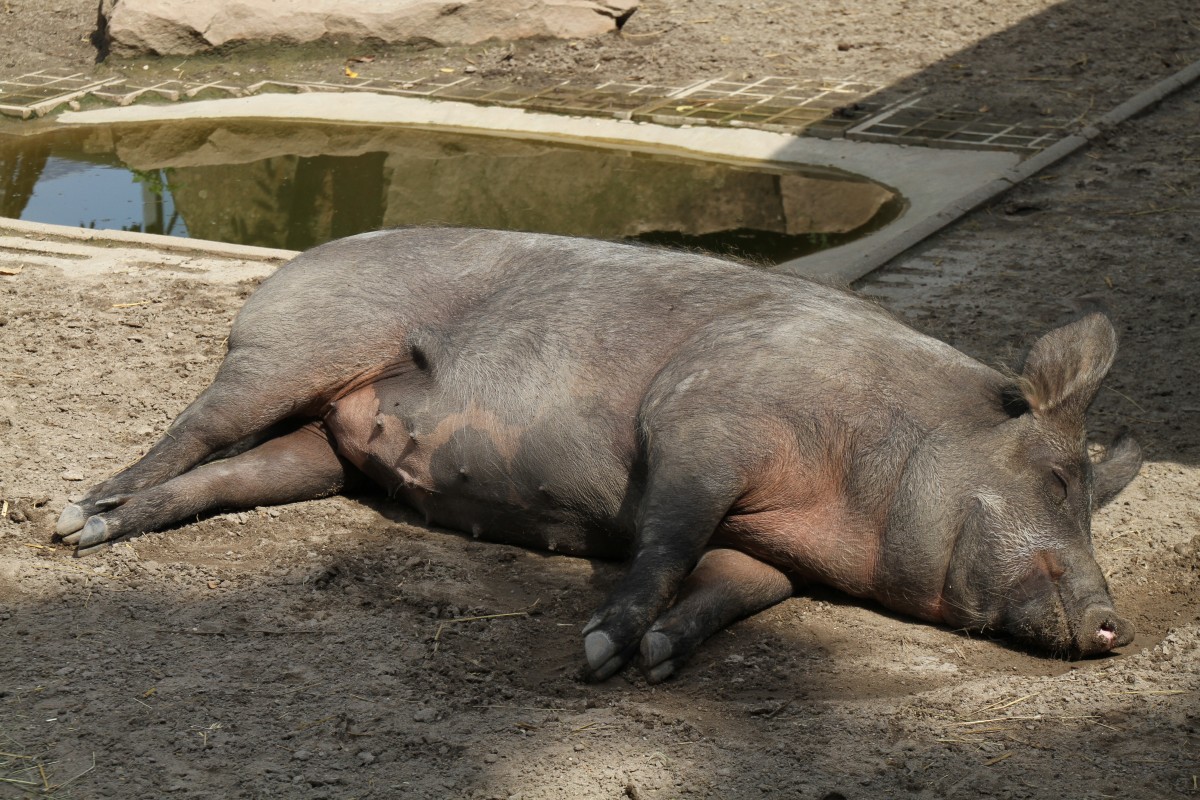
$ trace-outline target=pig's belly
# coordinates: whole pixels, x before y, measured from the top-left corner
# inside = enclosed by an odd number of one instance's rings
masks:
[[[484,539],[576,555],[614,557],[627,556],[632,537],[624,521],[629,470],[603,435],[608,426],[589,427],[586,420],[564,412],[515,421],[472,403],[448,405],[443,398],[397,379],[367,386],[339,399],[324,420],[340,454],[390,493],[424,514],[427,521]]]
[[[404,488],[394,494],[425,515],[426,522],[470,534],[475,538],[577,556],[608,558],[620,558],[628,555],[631,538],[622,534],[618,529],[599,526],[568,511],[544,506],[540,507],[516,506],[463,494],[447,492],[431,492],[420,489]]]

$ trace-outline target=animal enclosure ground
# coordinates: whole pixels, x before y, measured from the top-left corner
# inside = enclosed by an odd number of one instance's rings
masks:
[[[632,670],[598,686],[580,683],[581,628],[621,567],[482,543],[425,527],[404,509],[373,498],[339,498],[212,517],[77,561],[48,539],[65,500],[139,456],[212,376],[232,317],[252,287],[149,261],[91,277],[0,249],[0,551],[0,798],[51,792],[56,797],[557,798],[1200,797],[1200,319],[1200,87],[1193,87],[967,218],[859,286],[910,321],[986,362],[1014,364],[1035,335],[1100,302],[1109,306],[1122,340],[1117,364],[1090,417],[1100,439],[1129,426],[1148,457],[1140,477],[1094,521],[1094,541],[1120,610],[1138,626],[1138,639],[1114,657],[1073,664],[1043,659],[998,642],[919,624],[819,589],[734,626],[707,643],[675,679],[651,688]],[[1163,2],[1151,15],[1113,3],[911,4],[890,0],[842,6],[823,2],[767,14],[776,5],[699,1],[645,4],[622,40],[518,46],[514,58],[480,64],[520,80],[548,74],[642,75],[788,72],[769,53],[784,49],[811,68],[874,70],[878,79],[928,81],[947,98],[967,94],[993,106],[1104,111],[1147,83],[1200,56],[1200,18],[1187,18],[1187,4]],[[13,0],[0,9],[0,66],[86,64],[92,2]],[[460,65],[463,51],[386,53],[395,65]],[[260,54],[236,54],[218,69],[286,69]],[[734,25],[748,14],[772,24]],[[310,63],[340,70],[339,59]]]

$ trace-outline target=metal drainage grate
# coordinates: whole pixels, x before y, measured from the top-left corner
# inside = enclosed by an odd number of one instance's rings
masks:
[[[881,90],[881,86],[854,79],[802,78],[767,77],[747,84],[721,79],[703,82],[668,100],[638,111],[633,118],[669,124],[709,124],[736,127],[747,127],[790,133],[803,133],[830,138],[842,135],[853,122],[847,111],[860,115],[868,109],[867,98]]]
[[[75,109],[87,98],[114,105],[199,98],[234,97],[277,92],[367,92],[494,105],[582,116],[596,116],[673,125],[708,125],[751,128],[823,137],[931,146],[1037,152],[1067,133],[1071,123],[1045,120],[1036,123],[996,120],[978,112],[927,107],[920,92],[883,105],[884,86],[857,79],[767,77],[752,81],[736,81],[724,77],[675,86],[613,82],[595,84],[564,80],[533,86],[503,84],[460,73],[436,73],[411,79],[355,78],[336,82],[262,81],[244,86],[224,81],[201,83],[170,80],[144,85],[119,77],[95,81],[80,73],[62,74],[44,71],[0,82],[0,113],[26,118],[43,115],[66,104]]]
[[[90,92],[90,96],[99,100],[119,106],[126,106],[139,102],[158,100],[177,101],[184,99],[214,99],[228,97],[241,97],[248,93],[245,88],[221,82],[193,83],[176,80],[168,80],[146,86],[130,85],[119,85],[107,86]]]
[[[59,107],[103,87],[121,82],[120,77],[97,80],[82,73],[67,73],[43,70],[12,79],[0,80],[0,114],[27,119],[32,116],[42,116]]]
[[[1045,148],[1066,134],[1070,124],[1061,120],[1046,120],[1036,123],[996,120],[981,112],[965,110],[957,107],[949,109],[926,108],[922,105],[923,97],[903,101],[848,129],[845,134],[847,138],[864,141],[880,141],[951,148],[994,149],[1035,152]]]
[[[509,106],[551,112],[678,124],[699,124],[751,127],[796,133],[807,131],[821,135],[840,135],[851,122],[830,119],[838,108],[857,103],[881,87],[856,80],[769,77],[745,83],[722,78],[671,86],[622,82],[587,83],[565,80],[531,87],[496,83],[472,76],[437,73],[412,79],[358,78],[341,81],[262,81],[241,87],[227,82],[197,83],[173,80],[144,84],[121,77],[89,82],[80,74],[52,75],[43,71],[2,83],[6,112],[20,117],[40,116],[66,104],[75,107],[86,95],[105,103],[123,106],[138,102],[176,101],[198,97],[242,96],[271,92],[336,92],[359,91]]]

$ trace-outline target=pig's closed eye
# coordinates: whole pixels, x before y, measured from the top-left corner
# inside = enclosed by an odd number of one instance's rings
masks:
[[[1051,471],[1053,476],[1050,487],[1051,491],[1058,502],[1063,502],[1068,498],[1069,484],[1065,473],[1060,467],[1052,467]]]

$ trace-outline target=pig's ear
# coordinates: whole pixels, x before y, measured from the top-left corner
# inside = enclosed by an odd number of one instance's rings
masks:
[[[1103,458],[1093,465],[1094,482],[1093,487],[1093,507],[1098,508],[1108,503],[1138,474],[1142,461],[1141,449],[1135,440],[1123,431],[1109,446]]]
[[[1102,314],[1094,313],[1070,324],[1051,331],[1036,341],[1028,354],[1021,375],[1022,394],[1034,416],[1048,417],[1064,415],[1080,419],[1098,392],[1101,383],[1111,366],[1116,355],[1116,334],[1109,320]]]

